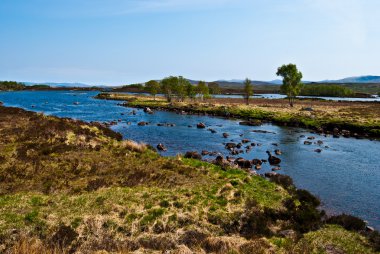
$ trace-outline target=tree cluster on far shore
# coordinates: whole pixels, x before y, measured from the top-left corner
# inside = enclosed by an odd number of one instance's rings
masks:
[[[214,82],[210,83],[206,83],[205,81],[200,81],[196,84],[192,84],[189,80],[181,76],[171,76],[165,78],[159,82],[155,80],[151,80],[145,83],[144,88],[148,93],[152,95],[155,99],[157,94],[163,94],[167,101],[171,102],[174,100],[182,102],[186,99],[194,100],[196,99],[203,100],[211,97],[211,95],[220,94],[220,88],[218,84]]]

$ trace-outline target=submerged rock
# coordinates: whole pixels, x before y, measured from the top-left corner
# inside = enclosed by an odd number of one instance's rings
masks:
[[[217,133],[217,131],[213,129],[209,128],[208,130],[212,133]]]

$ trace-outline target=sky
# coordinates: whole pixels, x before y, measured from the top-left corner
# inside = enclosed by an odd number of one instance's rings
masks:
[[[380,75],[380,0],[79,0],[0,0],[0,80],[9,80],[39,82],[78,82],[96,85],[118,85],[142,82],[152,79],[159,79],[172,75],[181,75],[190,79],[211,81],[250,78],[254,80],[273,80],[277,69],[281,64],[295,63],[303,73],[304,80],[315,81],[365,75]]]

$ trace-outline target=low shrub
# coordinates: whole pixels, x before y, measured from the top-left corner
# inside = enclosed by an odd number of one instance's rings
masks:
[[[364,230],[366,226],[366,223],[361,219],[357,217],[351,215],[341,214],[342,215],[333,216],[327,219],[326,222],[329,224],[334,224],[339,225],[348,230],[353,230],[357,231]]]

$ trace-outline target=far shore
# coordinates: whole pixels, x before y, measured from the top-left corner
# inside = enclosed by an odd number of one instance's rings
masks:
[[[298,99],[294,107],[290,107],[287,100],[283,99],[274,99],[252,98],[249,105],[245,105],[243,98],[213,98],[202,101],[169,102],[162,97],[155,98],[146,95],[113,93],[101,93],[95,98],[102,99],[126,101],[122,105],[129,107],[143,108],[148,106],[152,109],[171,111],[180,113],[212,115],[233,118],[239,118],[247,120],[253,124],[264,122],[270,122],[280,125],[310,128],[318,133],[327,135],[361,138],[380,138],[380,102],[374,102],[324,101],[326,100],[304,99]]]

